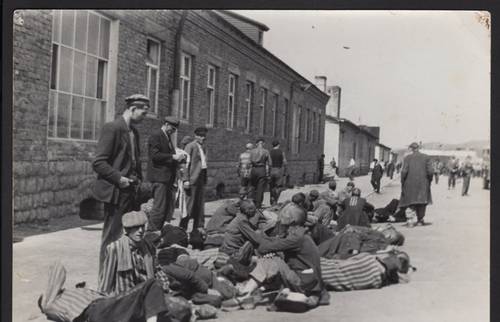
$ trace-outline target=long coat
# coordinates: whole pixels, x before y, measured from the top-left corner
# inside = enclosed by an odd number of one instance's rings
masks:
[[[135,140],[135,169],[132,160],[132,152],[130,140],[129,129],[123,117],[119,117],[114,121],[104,124],[98,143],[97,142],[96,156],[92,164],[93,169],[98,175],[97,180],[92,188],[94,198],[103,202],[117,204],[120,190],[119,185],[119,181],[122,176],[127,177],[133,172],[142,180],[139,144],[139,134],[136,128],[131,125],[130,128],[133,131]]]
[[[430,186],[434,172],[430,158],[428,156],[417,151],[405,157],[401,174],[402,190],[400,200],[399,207],[405,207],[417,204],[428,204],[432,203],[431,190]]]
[[[200,175],[202,169],[201,156],[196,140],[186,145],[185,150],[190,157],[190,161],[187,165],[187,170],[184,175],[184,180],[189,181],[190,185],[197,185],[202,184],[202,185],[206,184],[206,178],[201,178]],[[202,148],[205,154],[205,158],[208,155],[205,148],[202,144]]]
[[[158,129],[152,133],[148,140],[148,152],[149,156],[147,168],[147,180],[151,182],[159,182],[173,184],[175,179],[177,162],[173,158],[173,156],[176,152],[174,147],[169,137],[164,133],[162,129]]]

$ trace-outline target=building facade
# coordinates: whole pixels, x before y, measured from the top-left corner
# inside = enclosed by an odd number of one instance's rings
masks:
[[[245,144],[263,136],[267,142],[278,139],[290,162],[289,171],[293,183],[303,178],[310,183],[316,175],[316,159],[323,151],[325,106],[329,97],[314,86],[305,86],[310,82],[261,46],[264,25],[253,23],[257,39],[252,39],[252,21],[245,21],[248,30],[244,32],[218,12],[207,10],[182,11],[178,10],[22,10],[22,23],[14,24],[14,88],[13,129],[14,223],[40,220],[77,213],[78,202],[89,194],[89,188],[95,177],[91,165],[102,124],[115,118],[123,111],[125,96],[141,92],[151,98],[151,110],[146,120],[138,126],[141,138],[141,154],[144,167],[147,160],[146,141],[151,130],[160,126],[160,119],[167,115],[176,115],[181,121],[178,138],[192,134],[197,126],[209,127],[207,145],[209,164],[207,198],[215,196],[215,186],[222,184],[229,193],[236,191],[238,183],[236,172],[237,159]]]

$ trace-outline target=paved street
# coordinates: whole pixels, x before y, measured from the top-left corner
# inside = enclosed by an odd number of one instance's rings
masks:
[[[409,284],[394,285],[377,290],[332,293],[331,305],[318,308],[305,314],[267,313],[264,308],[248,311],[221,313],[218,321],[300,321],[307,319],[318,321],[376,321],[421,321],[432,322],[489,321],[489,191],[481,189],[481,180],[473,179],[469,197],[460,197],[460,182],[455,190],[447,190],[444,176],[440,184],[432,185],[434,204],[428,208],[427,219],[432,225],[409,229],[398,224],[399,229],[405,234],[406,242],[402,249],[408,252],[417,271],[413,273]],[[101,230],[99,224],[28,237],[13,246],[14,257],[13,262],[13,321],[46,321],[36,306],[37,297],[45,286],[48,264],[55,260],[61,260],[68,272],[66,287],[85,280],[90,287],[96,287],[97,252]],[[384,206],[393,198],[399,198],[400,186],[397,179],[390,183],[384,176],[383,184],[387,184],[380,194],[370,194],[368,198],[376,207]],[[357,185],[361,187],[365,196],[370,190],[368,177],[356,178]],[[286,197],[300,189],[293,189],[282,196]],[[345,185],[345,179],[340,180],[339,189]],[[211,203],[207,206],[212,209],[218,204]],[[301,189],[310,191],[312,185]]]

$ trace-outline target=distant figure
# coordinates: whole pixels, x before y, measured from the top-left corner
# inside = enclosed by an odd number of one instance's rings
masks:
[[[439,177],[441,173],[441,168],[442,164],[441,163],[437,158],[433,163],[434,176],[435,184],[438,184],[439,182]]]
[[[325,155],[323,154],[321,154],[317,161],[318,163],[318,183],[322,183],[323,182],[324,168],[324,161]]]
[[[397,175],[398,174],[399,174],[401,170],[402,166],[402,162],[398,162],[396,166]]]
[[[459,169],[459,163],[455,156],[452,156],[450,160],[449,160],[447,164],[448,176],[448,189],[453,188],[454,190],[456,183],[456,177],[458,173]]]
[[[353,157],[352,159],[351,157],[347,171],[348,176],[351,181],[355,180],[354,179],[355,169],[356,163]]]
[[[330,160],[330,165],[332,169],[334,174],[337,175],[338,175],[338,169],[336,161],[334,157],[333,156],[331,162]]]
[[[464,164],[462,167],[461,172],[463,177],[462,196],[467,196],[470,184],[471,177],[474,171],[470,156],[467,156]]]
[[[246,143],[246,151],[240,154],[239,158],[238,169],[237,173],[240,179],[240,194],[244,194],[247,198],[250,187],[250,176],[252,167],[251,158],[251,151],[254,147],[252,143]]]
[[[268,150],[264,148],[265,144],[265,140],[262,138],[258,138],[256,142],[257,147],[251,150],[251,157],[252,167],[250,181],[251,179],[251,191],[250,195],[254,198],[255,205],[258,209],[262,207],[263,196],[267,185],[270,174],[270,169],[272,166],[272,160],[270,154]]]
[[[432,203],[431,190],[430,186],[433,176],[433,170],[430,158],[426,155],[419,152],[419,145],[414,142],[409,147],[412,153],[404,158],[401,176],[402,189],[399,207],[408,207],[407,211],[409,210],[408,226],[412,227],[419,223],[424,225],[424,218],[427,204]],[[414,219],[416,213],[417,221],[415,224]]]
[[[272,206],[277,203],[284,186],[284,177],[286,173],[287,165],[287,161],[284,152],[280,148],[280,142],[276,140],[272,142],[273,147],[270,152],[271,164],[269,184],[270,194],[270,200]]]
[[[395,169],[395,165],[394,160],[391,160],[391,162],[389,162],[386,168],[386,173],[387,177],[389,177],[392,181],[394,173]]]
[[[380,185],[381,179],[383,175],[383,169],[381,165],[376,158],[373,161],[374,163],[372,171],[371,179],[371,183],[373,188],[375,192],[380,193]]]

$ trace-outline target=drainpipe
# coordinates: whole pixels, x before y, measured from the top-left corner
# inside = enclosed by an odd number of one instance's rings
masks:
[[[185,22],[188,12],[187,10],[183,10],[182,15],[177,28],[175,36],[175,44],[173,61],[174,65],[174,75],[172,92],[171,99],[171,114],[177,116],[180,100],[179,101],[180,89],[180,70],[181,48],[180,43]]]

